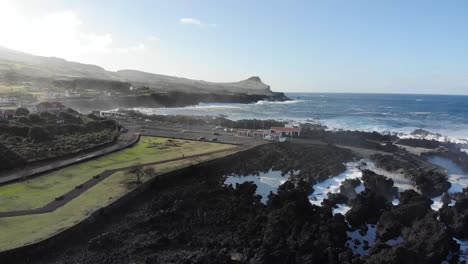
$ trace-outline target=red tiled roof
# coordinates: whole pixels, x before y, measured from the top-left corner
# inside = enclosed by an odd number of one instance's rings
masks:
[[[295,128],[279,127],[271,127],[271,131],[272,130],[283,132],[298,132],[302,130],[299,128]]]

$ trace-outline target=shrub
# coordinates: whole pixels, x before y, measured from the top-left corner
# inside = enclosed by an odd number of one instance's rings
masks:
[[[39,114],[41,118],[48,119],[55,119],[53,120],[57,119],[56,115],[53,114],[49,112],[42,112]]]
[[[10,126],[1,124],[0,127],[0,134],[4,134],[8,135],[13,136],[27,137],[29,132],[29,127],[17,126]]]
[[[45,120],[40,117],[39,115],[35,114],[29,114],[29,116],[28,117],[31,122],[36,124],[41,123],[43,123]]]
[[[15,112],[16,116],[26,116],[30,113],[29,110],[28,110],[25,108],[19,107],[21,108],[17,108]]]
[[[103,130],[114,130],[116,127],[116,122],[113,120],[105,120],[101,121],[91,121],[86,124],[86,129],[87,127],[88,132],[99,132]]]
[[[35,142],[40,142],[48,140],[49,136],[46,130],[41,127],[35,126],[34,126],[30,128],[29,132],[28,137]]]
[[[31,120],[29,118],[22,116],[24,117],[20,117],[18,120],[19,123],[27,124],[31,123]]]

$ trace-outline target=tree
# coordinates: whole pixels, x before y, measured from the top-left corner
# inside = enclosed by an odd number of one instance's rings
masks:
[[[19,118],[18,121],[19,123],[28,124],[31,122],[30,119],[24,116],[23,116]]]
[[[17,108],[15,112],[16,116],[26,116],[30,113],[28,109],[20,107],[21,108]]]
[[[48,132],[41,127],[35,126],[34,126],[30,128],[28,135],[28,137],[36,142],[40,142],[45,141],[49,138]]]
[[[155,171],[153,167],[144,168],[142,165],[137,165],[133,167],[126,173],[133,175],[137,178],[137,183],[140,184],[141,182],[142,177],[146,176],[150,176],[155,174]]]
[[[40,123],[44,122],[44,118],[43,120],[39,115],[35,114],[29,114],[29,117],[28,115],[29,120],[33,123]]]

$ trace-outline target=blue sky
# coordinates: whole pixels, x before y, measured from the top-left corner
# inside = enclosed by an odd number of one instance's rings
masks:
[[[0,39],[0,45],[42,55],[62,57],[72,60],[100,65],[110,70],[130,68],[209,81],[235,81],[258,75],[276,91],[320,92],[371,92],[406,93],[468,94],[468,1],[234,1],[183,1],[179,0],[163,1],[120,1],[116,0],[86,1],[70,0],[66,1],[48,0],[12,1],[0,0],[10,6],[14,5],[17,13],[25,17],[24,28],[32,21],[49,21],[47,25],[63,25],[50,33],[50,26],[34,30],[48,36],[58,35],[39,42],[19,40],[14,42],[12,37]]]

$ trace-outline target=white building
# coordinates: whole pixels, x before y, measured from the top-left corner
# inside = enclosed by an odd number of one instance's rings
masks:
[[[108,118],[125,118],[126,116],[126,114],[125,113],[121,113],[117,111],[101,111],[100,114],[101,117]]]

